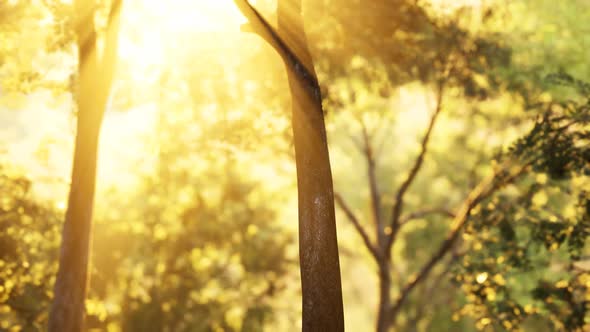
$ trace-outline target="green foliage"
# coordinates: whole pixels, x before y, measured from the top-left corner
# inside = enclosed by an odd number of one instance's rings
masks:
[[[502,71],[511,67],[512,48],[504,42],[502,34],[474,34],[460,24],[461,13],[449,18],[438,17],[429,12],[424,4],[407,0],[385,1],[374,1],[369,5],[355,1],[345,0],[335,7],[330,1],[316,2],[310,8],[311,18],[324,18],[323,22],[310,28],[310,42],[316,50],[321,75],[325,75],[325,81],[333,81],[343,78],[349,80],[360,80],[365,87],[376,87],[377,91],[383,98],[392,94],[392,88],[416,81],[427,83],[443,81],[449,86],[455,86],[462,90],[466,97],[482,100],[496,95],[507,83]],[[343,101],[333,100],[339,94],[327,93],[327,102],[339,105]],[[360,93],[359,89],[353,88],[351,93]],[[329,93],[329,84],[325,88]],[[384,81],[383,74],[388,78]]]
[[[31,181],[18,170],[3,162],[0,167],[0,329],[8,331],[14,328],[19,328],[32,331],[43,331],[51,294],[48,280],[52,280],[56,271],[57,252],[59,237],[59,228],[61,216],[55,209],[35,199],[31,192]]]
[[[286,255],[287,247],[293,240],[290,234],[276,223],[276,211],[261,203],[270,201],[253,180],[245,180],[230,165],[208,173],[211,179],[225,179],[215,184],[208,181],[206,176],[191,180],[170,172],[167,179],[145,178],[143,190],[125,198],[131,205],[121,205],[116,217],[103,217],[96,226],[92,285],[87,305],[88,327],[104,330],[108,326],[121,326],[123,330],[194,331],[233,330],[256,331],[273,321],[273,298],[286,287],[284,277],[293,267]],[[21,328],[33,331],[44,331],[51,294],[51,282],[56,270],[61,215],[31,196],[31,181],[2,164],[0,178],[2,203],[0,212],[0,258],[1,270],[0,304],[3,329]],[[207,192],[197,192],[192,189],[207,187]],[[218,193],[211,197],[211,191]]]
[[[513,158],[526,165],[531,165],[530,173],[518,183],[498,193],[478,207],[472,214],[472,222],[466,230],[466,243],[471,249],[463,258],[462,265],[457,272],[456,279],[468,294],[468,303],[461,312],[477,317],[481,328],[488,326],[502,326],[509,330],[516,330],[527,318],[532,316],[550,321],[556,330],[578,331],[586,328],[590,314],[588,303],[590,273],[587,269],[578,265],[579,260],[588,253],[587,241],[589,234],[590,215],[588,208],[590,203],[587,190],[590,172],[590,150],[588,125],[590,118],[586,102],[551,102],[539,106],[543,111],[529,132],[515,143],[501,158]],[[586,84],[578,81],[565,74],[559,74],[551,78],[574,87],[581,93],[586,94]]]
[[[146,187],[146,194],[153,198],[145,210],[150,212],[140,218],[146,220],[148,236],[157,240],[152,244],[141,238],[137,239],[136,250],[129,253],[128,262],[140,262],[145,267],[139,279],[133,275],[128,275],[128,283],[138,283],[144,290],[140,293],[129,291],[124,297],[124,307],[131,308],[124,318],[124,330],[141,330],[149,326],[159,326],[161,330],[186,331],[208,331],[220,328],[224,330],[239,330],[241,326],[255,324],[262,327],[272,316],[267,304],[281,285],[281,276],[287,272],[287,263],[285,259],[285,246],[290,240],[280,229],[273,225],[275,218],[274,212],[266,207],[252,204],[252,196],[256,194],[255,186],[233,176],[229,168],[216,200],[210,201],[197,192],[185,208],[175,212],[165,208],[175,201],[178,191],[203,185],[198,183],[177,184],[172,179]],[[167,192],[166,196],[159,196],[158,192]],[[236,317],[228,316],[233,311]]]

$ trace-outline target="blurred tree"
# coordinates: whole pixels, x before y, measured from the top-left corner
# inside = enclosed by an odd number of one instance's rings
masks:
[[[77,129],[70,191],[63,232],[59,268],[55,284],[53,302],[49,319],[49,331],[71,332],[82,331],[84,323],[85,302],[89,256],[91,227],[98,151],[98,143],[101,123],[110,92],[111,81],[114,73],[117,54],[118,34],[121,1],[113,1],[108,16],[104,48],[100,56],[97,50],[97,35],[94,25],[95,5],[93,1],[80,0],[75,2],[77,18],[78,52],[78,78],[79,84],[75,98],[77,103]]]
[[[145,140],[157,145],[137,169],[143,171],[139,188],[119,188],[99,199],[93,233],[93,263],[90,267],[93,280],[86,303],[88,330],[171,330],[210,331],[214,330],[255,331],[277,324],[276,319],[288,320],[285,326],[296,325],[300,311],[281,295],[287,292],[298,294],[294,274],[293,235],[281,221],[280,208],[292,191],[283,192],[284,188],[270,190],[261,179],[272,179],[264,162],[282,163],[290,158],[287,138],[288,122],[284,120],[283,102],[280,98],[262,106],[256,103],[257,95],[271,96],[285,87],[271,83],[276,71],[269,71],[260,86],[233,79],[237,74],[250,75],[254,69],[233,64],[218,50],[215,56],[203,59],[202,66],[191,66],[192,53],[177,55],[175,65],[189,70],[164,68],[162,77],[148,94],[147,102],[156,102],[160,110],[157,131]],[[56,269],[59,223],[56,217],[39,220],[52,224],[55,232],[53,241],[44,244],[43,238],[35,238],[34,246],[43,246],[43,256],[28,259],[31,265],[43,266],[46,280],[50,280]],[[27,300],[39,305],[32,330],[43,330],[47,323],[48,302],[51,296],[50,281],[43,281],[38,294],[29,292]],[[17,317],[13,308],[7,323],[16,328],[29,321],[25,313]],[[8,224],[19,236],[29,230],[9,219]],[[257,59],[264,54],[250,46],[242,55]],[[15,238],[13,242],[19,251],[26,250],[25,243]],[[10,284],[27,287],[26,283],[10,279]],[[246,122],[257,129],[255,133],[244,127]],[[45,258],[49,245],[54,257]],[[18,266],[19,261],[7,260],[7,264]],[[1,304],[12,303],[13,299],[2,300]],[[283,175],[276,177],[281,183]]]
[[[173,172],[155,181],[148,181],[144,197],[149,197],[150,203],[141,210],[146,214],[138,216],[146,221],[145,235],[130,236],[134,245],[128,258],[121,262],[121,276],[124,289],[121,305],[126,314],[121,318],[123,330],[186,331],[212,331],[217,329],[255,331],[268,324],[274,315],[270,309],[273,298],[284,286],[284,276],[290,263],[285,259],[286,244],[291,240],[275,223],[276,217],[274,211],[257,202],[259,193],[255,185],[240,178],[228,161],[220,163],[221,168],[209,170],[201,180],[185,178],[181,173]],[[203,192],[195,192],[191,188],[205,188],[219,192],[214,199]],[[178,207],[179,200],[188,201],[185,207]],[[194,192],[194,197],[186,197],[187,192]],[[121,233],[120,238],[130,238]],[[125,267],[136,265],[132,270]]]
[[[27,331],[40,331],[45,329],[51,292],[46,280],[52,280],[56,270],[57,252],[59,237],[58,221],[62,216],[53,207],[36,199],[31,192],[32,182],[14,166],[2,161],[0,167],[0,242],[0,329],[4,331],[22,330]]]
[[[470,219],[470,210],[498,190],[531,172],[527,165],[509,163],[490,168],[489,161],[495,158],[490,152],[502,145],[498,141],[508,130],[521,131],[529,116],[521,111],[539,112],[538,102],[547,98],[541,89],[546,87],[545,82],[532,80],[538,76],[512,65],[512,50],[500,33],[473,33],[463,26],[463,16],[442,17],[433,15],[424,3],[410,1],[374,2],[369,5],[351,2],[338,7],[327,1],[316,6],[310,6],[314,22],[322,22],[309,33],[319,59],[320,75],[325,83],[327,109],[335,114],[333,135],[339,141],[352,138],[366,164],[368,189],[366,198],[370,216],[362,217],[343,195],[336,195],[336,201],[357,232],[377,265],[379,280],[379,301],[377,313],[377,331],[385,331],[395,324],[401,310],[405,310],[403,320],[398,320],[398,328],[412,330],[429,310],[425,306],[436,306],[433,296],[445,296],[440,287],[441,281],[462,255],[460,244],[462,228]],[[387,124],[400,115],[387,113],[391,97],[417,80],[433,91],[435,101],[429,124],[418,148],[418,156],[410,163],[407,175],[390,175],[382,170],[386,162],[405,165],[407,158],[386,156],[386,146],[403,152],[399,144],[387,144],[387,140],[396,135],[387,133]],[[466,123],[460,133],[447,133],[448,149],[440,154],[440,142],[432,142],[433,129],[438,122],[449,122],[455,116],[460,117],[454,123]],[[453,186],[453,194],[439,198],[428,186],[438,176],[446,178]],[[519,102],[511,108],[490,107],[489,100],[505,98],[511,95]],[[438,249],[430,249],[432,241],[441,241],[440,232],[447,232],[449,220],[451,228]],[[425,158],[432,158],[438,171],[422,170]],[[420,232],[412,231],[413,226],[425,220],[432,226]],[[392,256],[393,246],[405,247],[402,257]],[[363,219],[372,220],[373,231],[367,232],[362,224]],[[435,268],[450,252],[452,256],[444,268]],[[494,8],[484,9],[484,21],[493,17]],[[463,200],[457,196],[466,186],[471,187]],[[395,182],[399,189],[393,192],[384,183]],[[359,181],[351,192],[358,199]],[[421,288],[422,299],[410,293]],[[399,291],[395,299],[390,299],[391,289]],[[363,13],[368,19],[358,19],[358,13]],[[416,105],[409,104],[413,112],[418,112]],[[414,183],[421,187],[409,191]],[[497,142],[488,146],[490,137]],[[490,132],[480,139],[482,133]]]
[[[25,99],[25,95],[42,90],[49,90],[58,96],[68,92],[71,84],[68,71],[60,71],[64,67],[68,67],[67,63],[59,63],[60,57],[68,57],[72,54],[70,47],[75,38],[69,26],[71,15],[71,6],[57,0],[47,0],[33,4],[26,1],[5,1],[0,6],[0,29],[2,33],[0,51],[0,81],[2,89],[1,104],[11,109],[17,109]],[[39,27],[34,29],[22,29],[22,26]]]
[[[165,87],[159,100],[161,110],[165,110],[182,105],[189,106],[176,109],[174,114],[162,113],[159,117],[157,135],[158,145],[155,172],[148,172],[137,191],[124,198],[125,206],[122,213],[106,214],[103,221],[98,224],[95,251],[104,253],[103,246],[111,252],[97,262],[91,296],[99,307],[91,317],[97,329],[111,323],[120,324],[123,330],[170,331],[258,331],[272,323],[277,310],[276,299],[292,281],[286,277],[295,264],[288,252],[293,240],[292,235],[278,222],[277,211],[282,194],[268,192],[252,171],[263,162],[245,162],[243,155],[256,152],[256,156],[247,160],[276,157],[276,149],[272,148],[266,157],[258,144],[269,139],[264,135],[247,135],[243,129],[243,122],[259,116],[254,112],[243,112],[245,95],[252,92],[241,87],[241,82],[231,82],[232,70],[216,76],[216,82],[210,82],[204,70],[223,71],[226,63],[211,58],[205,67],[197,67],[181,73],[177,71],[163,77],[159,85]],[[122,312],[104,315],[110,303],[119,303]],[[212,101],[224,106],[214,116],[210,110]],[[172,94],[164,92],[178,86],[187,88]],[[223,93],[229,85],[234,92],[230,95]],[[177,62],[191,61],[190,57]],[[108,290],[119,289],[120,293]]]
[[[573,87],[587,100],[581,103],[555,101],[542,103],[538,108],[543,111],[528,134],[516,142],[504,156],[512,156],[530,165],[530,170],[519,184],[498,192],[484,202],[472,213],[465,237],[466,254],[461,259],[462,263],[455,272],[456,280],[467,293],[468,304],[464,306],[462,313],[475,316],[479,328],[519,330],[522,325],[539,326],[553,326],[553,330],[582,331],[588,327],[589,308],[588,303],[590,272],[582,257],[588,253],[587,239],[590,235],[590,202],[587,189],[590,184],[590,154],[589,133],[590,115],[588,105],[589,85],[563,73],[551,76],[551,81]]]

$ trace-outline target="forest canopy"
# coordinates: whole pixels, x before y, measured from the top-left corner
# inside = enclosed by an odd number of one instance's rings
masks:
[[[12,0],[0,2],[0,331],[335,331],[484,331],[586,331],[590,329],[590,149],[590,4],[584,1],[513,0],[249,0],[186,1],[128,0]]]

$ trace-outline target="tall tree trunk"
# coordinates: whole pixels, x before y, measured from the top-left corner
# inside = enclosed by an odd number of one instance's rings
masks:
[[[257,33],[271,45],[281,56],[286,66],[292,100],[292,119],[297,171],[299,218],[299,241],[303,315],[302,319],[303,331],[344,331],[344,319],[334,206],[333,186],[320,89],[313,66],[304,30],[301,6],[301,0],[278,0],[278,32],[245,0],[233,0],[249,20],[251,25],[249,30]]]
[[[334,206],[333,186],[320,89],[307,43],[302,19],[301,0],[278,0],[278,31],[308,70],[306,72],[297,67],[286,66],[292,98],[292,121],[297,171],[299,211],[299,237],[300,265],[303,300],[303,331],[344,331],[341,285]]]
[[[49,332],[78,332],[84,329],[85,298],[88,281],[88,266],[93,202],[95,187],[99,135],[101,123],[108,98],[111,83],[114,71],[117,48],[117,39],[121,1],[115,1],[111,10],[103,55],[99,58],[96,49],[96,36],[93,23],[94,7],[91,2],[80,0],[75,3],[80,25],[78,29],[79,60],[78,89],[76,96],[78,116],[70,191],[62,238],[59,267],[54,288],[54,297],[49,318]]]
[[[386,258],[384,258],[384,262],[379,262],[379,299],[378,308],[377,325],[376,332],[387,332],[389,329],[392,322],[389,312],[391,305],[390,291],[391,287],[391,276],[390,267],[388,262]]]

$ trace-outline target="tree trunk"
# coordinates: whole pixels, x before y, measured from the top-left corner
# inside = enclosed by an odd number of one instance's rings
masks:
[[[78,30],[79,58],[78,92],[76,96],[78,111],[78,117],[72,173],[68,205],[63,230],[59,266],[54,289],[54,296],[49,318],[49,332],[78,332],[84,329],[85,298],[88,281],[88,268],[93,201],[94,197],[100,127],[107,101],[114,70],[117,47],[118,21],[120,2],[116,0],[111,11],[103,56],[99,59],[96,50],[96,34],[91,20],[82,19],[80,23],[85,25]],[[75,8],[82,17],[87,18],[87,2],[78,1]]]
[[[320,89],[306,40],[301,9],[301,0],[280,0],[278,4],[278,31],[306,68],[306,72],[298,70],[303,69],[287,65],[287,73],[291,90],[293,134],[295,145],[295,156],[297,167],[297,184],[299,203],[299,253],[303,299],[303,331],[344,331],[344,320],[336,228],[332,176]]]
[[[391,318],[389,314],[390,309],[391,305],[390,291],[391,287],[391,277],[390,268],[388,262],[383,263],[379,262],[379,299],[378,308],[377,325],[376,332],[387,332],[389,329],[392,322]]]
[[[86,292],[92,210],[92,203],[94,194],[98,141],[98,130],[97,125],[87,120],[80,113],[78,121],[71,185],[68,204],[63,232],[59,269],[55,285],[53,303],[49,320],[49,332],[68,331],[79,331],[83,330],[84,302]]]
[[[278,0],[278,33],[303,64],[304,68],[300,68],[286,64],[292,99],[292,122],[296,159],[299,211],[299,236],[300,266],[302,287],[303,331],[344,331],[344,322],[334,205],[333,186],[320,89],[313,66],[304,31],[300,0]]]
[[[333,188],[320,90],[306,40],[301,9],[301,0],[279,0],[278,5],[279,33],[246,0],[233,0],[237,6],[248,19],[251,24],[245,30],[258,34],[276,50],[285,62],[292,98],[292,116],[297,172],[299,212],[299,238],[301,278],[302,282],[303,312],[302,322],[304,331],[344,331],[344,323],[341,284],[335,220]]]

